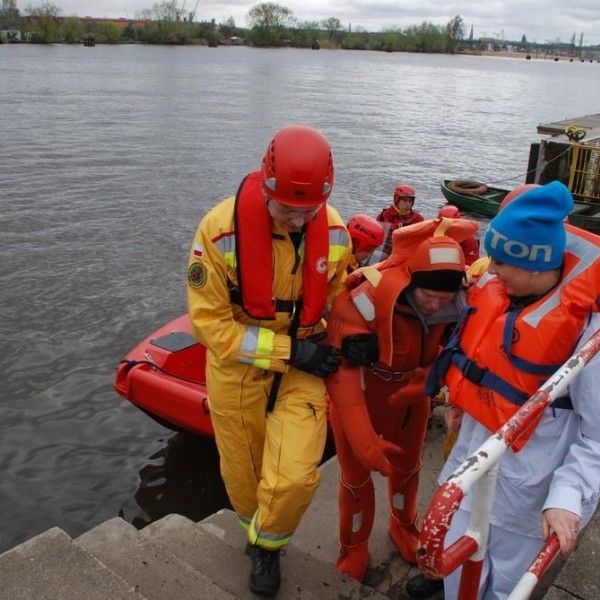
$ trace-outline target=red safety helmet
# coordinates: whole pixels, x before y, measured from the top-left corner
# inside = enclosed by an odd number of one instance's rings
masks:
[[[349,219],[347,226],[348,230],[353,243],[353,252],[372,251],[384,242],[384,228],[376,219],[364,214],[356,214]]]
[[[541,187],[539,184],[529,183],[531,184],[522,184],[518,186],[509,192],[502,201],[498,210],[499,213],[506,205],[517,197],[534,188]]]
[[[293,125],[284,128],[277,132],[268,147],[262,161],[261,174],[262,187],[266,195],[282,204],[298,207],[311,207],[327,201],[331,193],[334,182],[334,167],[330,145],[326,137],[317,130],[309,126]]]
[[[401,184],[395,188],[394,193],[394,204],[397,204],[400,198],[409,198],[413,203],[416,196],[416,191],[414,187],[407,184]]]
[[[447,218],[460,219],[461,215],[460,210],[456,206],[452,205],[446,205],[441,207],[438,213],[438,219],[443,217]]]

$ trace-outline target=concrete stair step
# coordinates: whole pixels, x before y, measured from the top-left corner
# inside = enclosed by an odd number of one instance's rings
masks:
[[[330,600],[361,598],[383,599],[384,597],[353,579],[341,574],[336,570],[333,562],[326,562],[308,553],[297,547],[293,538],[291,543],[285,547],[281,557],[282,573],[283,581],[287,578],[298,583],[306,590],[321,600]],[[238,553],[244,552],[246,541],[236,515],[233,511],[225,509],[208,517],[199,523],[198,527],[217,537]]]
[[[186,562],[167,552],[158,544],[143,538],[135,527],[120,518],[113,518],[77,538],[76,543],[82,547],[138,590],[149,600],[171,600],[175,598],[191,598],[211,600],[232,600],[233,596],[213,583],[209,576],[193,568]]]
[[[75,599],[96,600],[145,600],[144,596],[131,585],[108,568],[77,544],[62,530],[55,527],[0,555],[0,600],[71,600]]]
[[[146,540],[151,540],[170,553],[187,562],[195,568],[206,571],[216,585],[239,599],[255,600],[256,596],[249,591],[248,580],[250,565],[250,558],[244,554],[245,543],[241,530],[240,537],[242,541],[236,551],[232,551],[233,547],[209,531],[186,518],[179,515],[169,515],[143,529],[140,533]],[[285,555],[282,559],[282,583],[279,597],[292,600],[319,600],[319,597],[311,593],[301,582],[293,580],[288,573],[288,565]]]

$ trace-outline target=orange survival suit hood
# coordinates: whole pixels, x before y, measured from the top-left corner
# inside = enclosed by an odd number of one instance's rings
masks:
[[[460,242],[473,235],[480,227],[476,221],[442,218],[430,220],[394,230],[392,238],[392,252],[387,259],[373,266],[363,268],[350,275],[346,286],[352,290],[366,278],[374,288],[373,298],[377,322],[376,326],[380,349],[380,361],[390,366],[392,358],[392,321],[395,305],[399,295],[410,285],[413,274],[420,273],[428,275],[427,280],[433,279],[429,274],[436,271],[448,273],[452,271],[465,274],[465,261]]]

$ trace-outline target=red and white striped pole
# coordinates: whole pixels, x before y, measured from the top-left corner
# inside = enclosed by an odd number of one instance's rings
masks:
[[[565,394],[568,386],[600,349],[600,330],[597,330],[556,372],[506,423],[459,466],[437,490],[424,517],[417,556],[419,568],[428,576],[440,578],[447,575],[463,564],[471,581],[467,583],[464,568],[461,577],[459,600],[476,600],[482,561],[487,547],[487,534],[494,495],[497,467],[502,456],[519,437],[533,426],[546,408],[555,400]],[[479,482],[468,531],[449,547],[444,549],[445,536],[464,496]],[[552,541],[538,556],[541,576],[557,553],[550,554],[556,542]],[[537,570],[530,573],[537,578]]]
[[[560,549],[560,544],[557,536],[553,532],[546,542],[528,570],[519,581],[510,595],[507,600],[527,600],[540,579],[557,555]]]

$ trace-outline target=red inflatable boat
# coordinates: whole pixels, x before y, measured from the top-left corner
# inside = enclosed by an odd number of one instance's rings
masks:
[[[163,425],[177,431],[185,431],[209,437],[214,436],[209,410],[208,397],[205,382],[205,348],[195,340],[191,333],[191,326],[188,315],[185,314],[163,326],[140,343],[129,352],[118,365],[114,385],[115,391]]]
[[[115,391],[162,425],[176,431],[184,431],[207,437],[215,437],[210,417],[209,401],[205,380],[205,360],[206,349],[191,335],[191,325],[188,315],[184,314],[163,326],[146,338],[131,350],[118,364],[114,385]]]

